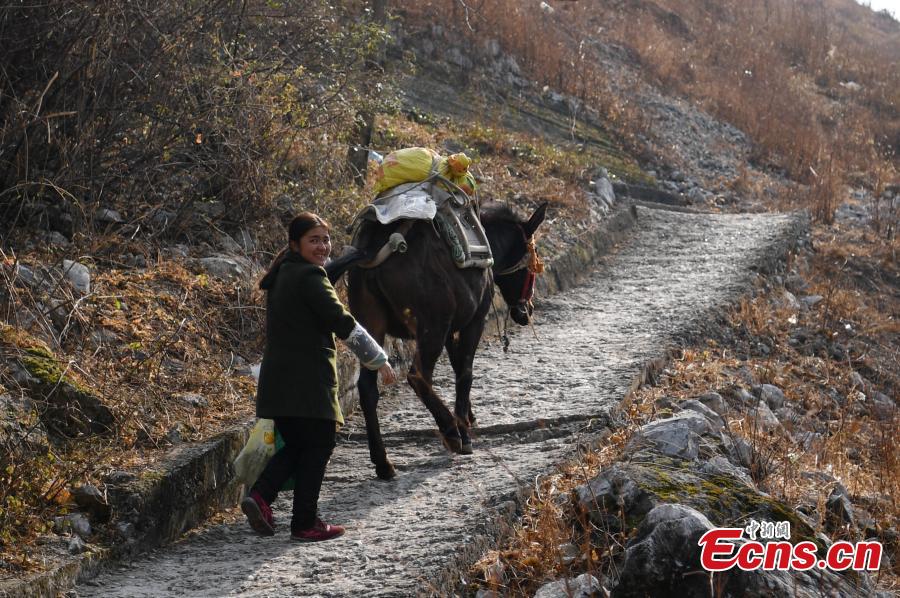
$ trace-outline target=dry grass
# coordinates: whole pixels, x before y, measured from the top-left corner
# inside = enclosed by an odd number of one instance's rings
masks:
[[[595,451],[538,482],[511,539],[500,549],[488,553],[469,571],[475,585],[511,595],[528,595],[545,582],[586,572],[612,574],[628,537],[597,529],[573,511],[567,499],[574,487],[586,483],[623,456],[622,447],[638,425],[655,417],[658,401],[665,397],[676,403],[714,389],[726,393],[737,386],[750,387],[744,377],[778,386],[802,414],[821,427],[820,435],[805,447],[798,442],[809,426],[782,417],[783,430],[764,433],[751,413],[733,414],[727,423],[732,434],[747,439],[756,451],[750,474],[761,489],[791,505],[811,507],[821,530],[825,527],[824,504],[835,483],[802,472],[821,472],[840,481],[850,491],[855,506],[865,510],[875,522],[863,530],[845,530],[842,537],[858,540],[900,525],[900,462],[896,453],[895,432],[900,414],[878,420],[865,405],[863,394],[879,391],[896,398],[900,384],[900,275],[894,251],[870,231],[841,231],[842,241],[831,227],[815,230],[816,253],[795,258],[793,268],[809,284],[805,293],[825,298],[809,312],[786,307],[783,287],[761,279],[755,296],[742,300],[730,311],[728,333],[676,353],[659,384],[641,388],[625,402],[629,423]],[[800,328],[846,348],[844,356],[805,351],[790,340]],[[893,567],[878,574],[879,589],[900,589],[900,570],[891,556]],[[578,547],[579,558],[563,566],[559,546],[571,543]],[[853,372],[863,373],[869,384],[861,389]],[[765,355],[757,349],[759,341],[770,347]],[[847,397],[843,404],[834,401],[833,396]],[[886,544],[889,552],[898,546]]]
[[[489,38],[498,41],[538,83],[575,96],[602,116],[627,141],[635,141],[647,127],[627,89],[613,88],[592,40],[612,41],[632,50],[644,73],[670,92],[687,96],[749,134],[754,143],[754,160],[758,166],[778,168],[810,189],[790,196],[791,206],[809,207],[820,222],[831,223],[835,208],[843,199],[843,182],[854,176],[879,197],[884,181],[896,180],[900,133],[900,47],[897,23],[875,15],[847,0],[777,0],[760,4],[732,0],[710,3],[682,0],[625,3],[617,0],[550,3],[556,8],[551,15],[524,3],[507,0],[476,5],[455,0],[430,0],[402,10],[410,23],[430,24],[435,14],[449,15],[448,25],[477,45]],[[896,229],[896,213],[889,225]]]

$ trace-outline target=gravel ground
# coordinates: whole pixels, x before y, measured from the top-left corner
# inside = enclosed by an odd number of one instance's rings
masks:
[[[287,532],[290,504],[285,495],[274,506],[280,528],[274,538],[256,538],[244,522],[211,526],[179,542],[76,587],[72,596],[402,596],[443,593],[448,580],[458,580],[458,569],[478,556],[516,509],[514,499],[555,465],[574,456],[580,443],[592,441],[612,421],[608,416],[649,361],[663,356],[671,340],[700,325],[712,311],[740,295],[752,278],[752,270],[779,252],[797,232],[797,217],[754,214],[732,215],[690,214],[639,208],[639,221],[630,240],[599,264],[584,285],[540,302],[535,330],[517,329],[505,354],[496,342],[486,342],[476,358],[473,400],[478,423],[474,456],[449,455],[436,439],[433,420],[405,384],[385,400],[382,419],[389,453],[400,474],[394,482],[379,482],[369,461],[360,417],[350,418],[330,464],[319,506],[324,518],[348,526],[345,537],[321,544],[292,544]],[[435,381],[444,398],[453,395],[449,366],[441,362]]]

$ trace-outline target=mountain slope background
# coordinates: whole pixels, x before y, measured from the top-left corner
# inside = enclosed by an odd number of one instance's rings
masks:
[[[691,395],[729,369],[763,371],[755,382],[776,381],[842,427],[828,428],[822,458],[809,466],[843,481],[872,518],[871,528],[896,555],[898,463],[890,448],[896,409],[883,421],[866,411],[820,404],[828,394],[898,397],[897,153],[900,148],[900,25],[888,16],[845,1],[702,2],[695,0],[514,2],[433,1],[387,6],[389,17],[382,28],[375,2],[125,3],[64,2],[38,9],[16,2],[1,9],[0,182],[2,349],[3,453],[0,459],[0,545],[3,576],[17,577],[41,568],[46,538],[69,532],[54,525],[88,486],[101,489],[110,475],[139,471],[176,445],[200,441],[252,416],[253,382],[248,368],[261,353],[263,310],[252,280],[279,246],[285,218],[301,208],[317,211],[334,223],[339,247],[343,228],[371,196],[371,185],[357,187],[347,147],[358,142],[379,153],[417,144],[473,155],[482,194],[527,210],[549,199],[553,225],[546,251],[576,236],[589,217],[584,189],[603,167],[614,180],[668,190],[696,207],[717,210],[809,210],[816,223],[810,248],[796,257],[794,273],[827,304],[803,322],[803,339],[782,311],[786,280],[762,281],[757,295],[688,351],[661,386],[634,400],[634,425],[660,395]],[[523,592],[559,572],[551,547],[527,550],[537,535],[555,539],[569,524],[565,514],[538,504],[518,535],[529,541],[508,547],[499,559]],[[785,485],[799,466],[779,458],[789,447],[765,444],[767,491],[795,500],[803,490]],[[99,525],[90,542],[116,542],[116,530]],[[359,139],[360,123],[374,116],[372,139]],[[600,467],[613,461],[615,444],[593,463]],[[821,353],[796,350],[821,341]]]

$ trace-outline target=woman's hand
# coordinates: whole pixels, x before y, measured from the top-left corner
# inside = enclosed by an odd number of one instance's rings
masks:
[[[381,379],[384,385],[392,385],[397,381],[396,375],[392,367],[388,361],[384,364],[378,370],[381,375]]]

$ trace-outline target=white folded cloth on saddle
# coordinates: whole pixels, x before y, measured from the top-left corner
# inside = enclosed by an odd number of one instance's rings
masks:
[[[430,192],[431,185],[427,182],[414,182],[399,185],[383,192],[379,197],[375,199],[369,207],[373,209],[377,220],[384,225],[400,219],[419,219],[432,220],[436,214],[437,206]]]

